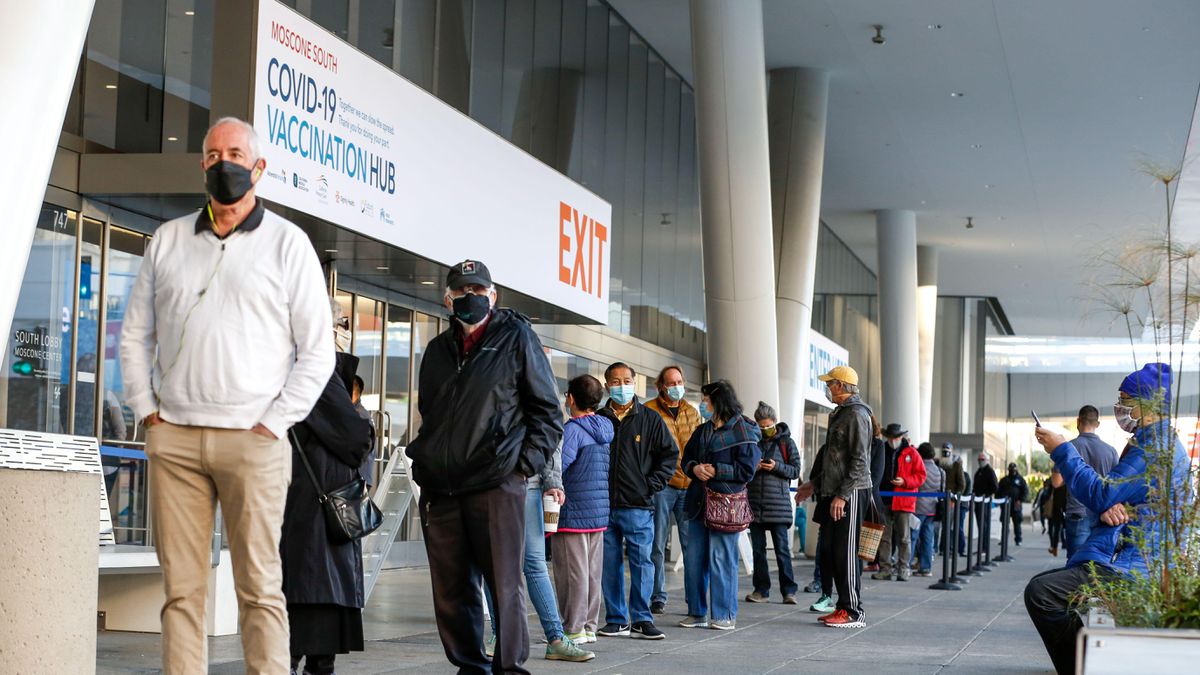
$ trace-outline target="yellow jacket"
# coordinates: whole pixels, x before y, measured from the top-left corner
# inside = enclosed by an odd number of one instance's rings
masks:
[[[648,408],[658,413],[670,431],[680,452],[674,475],[668,483],[671,488],[686,489],[692,480],[683,473],[680,464],[685,446],[694,431],[702,422],[698,409],[686,401],[680,401],[677,416],[672,416],[662,398],[658,397],[643,404]]]

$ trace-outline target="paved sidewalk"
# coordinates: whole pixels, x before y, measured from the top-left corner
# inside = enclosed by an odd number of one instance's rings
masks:
[[[806,606],[817,598],[801,593],[802,606],[783,606],[775,595],[770,604],[740,603],[737,631],[682,629],[674,625],[685,613],[681,591],[682,575],[671,575],[670,586],[676,589],[666,615],[657,618],[669,638],[656,642],[624,638],[604,639],[591,647],[598,658],[585,664],[544,661],[541,627],[533,616],[529,628],[534,640],[527,668],[536,673],[739,673],[939,673],[946,671],[978,673],[1045,673],[1053,670],[1021,601],[1025,581],[1039,571],[1062,564],[1062,558],[1051,559],[1035,536],[1029,546],[1013,551],[1018,559],[970,582],[962,592],[929,591],[930,579],[913,579],[906,583],[864,580],[864,597],[869,626],[862,630],[833,630],[819,625]],[[365,614],[366,652],[338,657],[338,672],[344,675],[388,673],[452,673],[436,634],[426,569],[410,569],[385,572]],[[159,635],[103,632],[98,635],[97,672],[103,674],[159,673]],[[210,639],[211,673],[243,673],[239,640],[234,636]],[[812,562],[796,563],[797,579],[811,580]],[[742,597],[750,591],[748,575],[742,577]]]

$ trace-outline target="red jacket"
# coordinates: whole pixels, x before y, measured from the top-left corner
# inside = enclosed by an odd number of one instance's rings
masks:
[[[890,489],[897,492],[917,492],[923,484],[926,478],[926,471],[924,462],[915,448],[910,445],[901,449],[897,458],[896,476],[905,482],[902,486],[890,486]],[[917,497],[893,497],[891,507],[892,511],[907,512],[911,513],[915,511]]]

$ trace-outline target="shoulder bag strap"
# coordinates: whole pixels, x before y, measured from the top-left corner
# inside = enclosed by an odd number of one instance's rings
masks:
[[[318,495],[318,501],[323,504],[328,500],[328,496],[320,485],[303,448],[296,436],[294,429],[289,429],[289,435],[293,445],[296,449],[303,463],[307,473]]]

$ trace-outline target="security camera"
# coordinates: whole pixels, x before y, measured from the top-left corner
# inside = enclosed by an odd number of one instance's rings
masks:
[[[886,43],[886,39],[882,35],[882,25],[874,25],[873,27],[876,33],[874,37],[872,38],[872,42],[877,45],[883,45]]]

